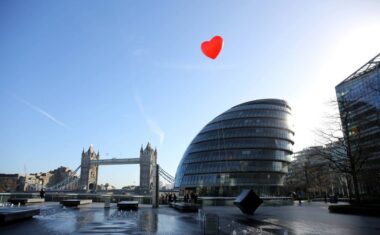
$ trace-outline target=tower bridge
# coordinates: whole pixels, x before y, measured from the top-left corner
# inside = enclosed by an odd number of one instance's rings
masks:
[[[105,159],[95,160],[91,160],[91,165],[115,165],[132,164],[140,164],[140,158],[125,158],[119,159],[113,158],[111,159]]]
[[[82,151],[81,165],[80,184],[80,189],[82,190],[89,191],[96,190],[97,186],[98,176],[98,169],[100,165],[112,165],[135,164],[140,164],[140,190],[144,192],[152,191],[151,190],[154,179],[153,178],[153,171],[157,164],[157,150],[151,147],[150,143],[148,143],[145,148],[141,147],[140,152],[140,158],[125,158],[119,159],[115,158],[107,159],[100,159],[100,155],[94,151],[93,145],[90,145],[88,151]]]
[[[86,152],[83,148],[81,159],[81,165],[76,168],[73,174],[54,186],[46,187],[47,190],[58,191],[96,191],[98,182],[98,170],[100,165],[114,165],[137,164],[140,166],[140,184],[139,186],[140,192],[148,194],[158,190],[159,176],[166,181],[170,183],[174,183],[174,178],[157,164],[157,150],[151,147],[149,142],[144,149],[141,145],[140,154],[139,158],[120,158],[100,159],[100,154],[95,152],[93,145],[92,144]],[[80,177],[78,178],[75,174],[80,171]],[[37,191],[42,185],[36,186]]]

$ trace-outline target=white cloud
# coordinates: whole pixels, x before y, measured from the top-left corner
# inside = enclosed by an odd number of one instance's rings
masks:
[[[146,114],[145,109],[142,102],[141,98],[137,95],[135,93],[134,98],[135,100],[139,109],[147,124],[150,130],[154,133],[159,137],[160,145],[162,145],[164,141],[165,136],[165,132],[160,128],[156,121],[151,118]]]
[[[46,111],[41,108],[30,103],[29,102],[14,95],[13,95],[16,99],[23,103],[36,112],[41,114],[58,125],[63,127],[66,128],[67,128],[67,125],[50,114]]]
[[[149,118],[146,118],[147,123],[150,128],[155,134],[159,136],[160,144],[161,146],[163,142],[165,137],[165,133],[164,132],[158,125],[155,121]]]

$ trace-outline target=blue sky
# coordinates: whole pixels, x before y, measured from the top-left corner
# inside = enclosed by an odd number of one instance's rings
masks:
[[[62,165],[75,169],[80,163],[80,152],[92,143],[102,158],[121,157],[137,157],[141,146],[149,141],[158,149],[158,160],[161,166],[174,175],[183,153],[194,136],[214,117],[241,102],[263,98],[279,98],[287,100],[293,108],[296,134],[295,151],[316,143],[312,131],[320,125],[321,115],[326,112],[325,103],[334,96],[334,86],[380,52],[380,1],[132,1],[5,1],[0,3],[0,173],[24,173],[24,167],[28,173],[52,170]],[[99,183],[109,183],[119,186],[138,183],[139,166],[100,166]],[[200,51],[200,43],[220,34],[224,39],[224,48],[216,60],[207,59]]]

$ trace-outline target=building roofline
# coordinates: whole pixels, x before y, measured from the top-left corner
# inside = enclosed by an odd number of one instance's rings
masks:
[[[373,58],[357,70],[336,86],[337,87],[342,84],[348,81],[353,80],[359,77],[372,71],[377,68],[380,68],[380,53]]]
[[[260,99],[244,102],[235,106],[234,105],[231,109],[236,107],[245,105],[254,104],[277,104],[284,105],[288,108],[291,109],[290,105],[284,100],[280,99],[269,98],[267,99]]]

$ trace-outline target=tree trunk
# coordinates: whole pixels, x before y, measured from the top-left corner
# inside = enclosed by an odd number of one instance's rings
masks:
[[[355,194],[355,198],[357,203],[361,202],[360,201],[360,194],[358,184],[357,172],[353,171],[352,174],[353,181]]]
[[[355,163],[355,157],[357,156],[353,155],[358,153],[353,153],[351,147],[350,136],[348,124],[348,120],[347,115],[345,115],[344,132],[345,138],[346,136],[347,146],[347,156],[349,160],[350,166],[351,169],[350,169],[354,186],[355,196],[356,203],[359,203],[360,201],[360,196],[358,184],[357,171],[357,167]]]
[[[351,187],[352,183],[351,185],[351,180],[348,174],[347,173],[345,174],[346,178],[346,184],[348,192],[349,201],[353,200],[352,199],[352,192]]]

